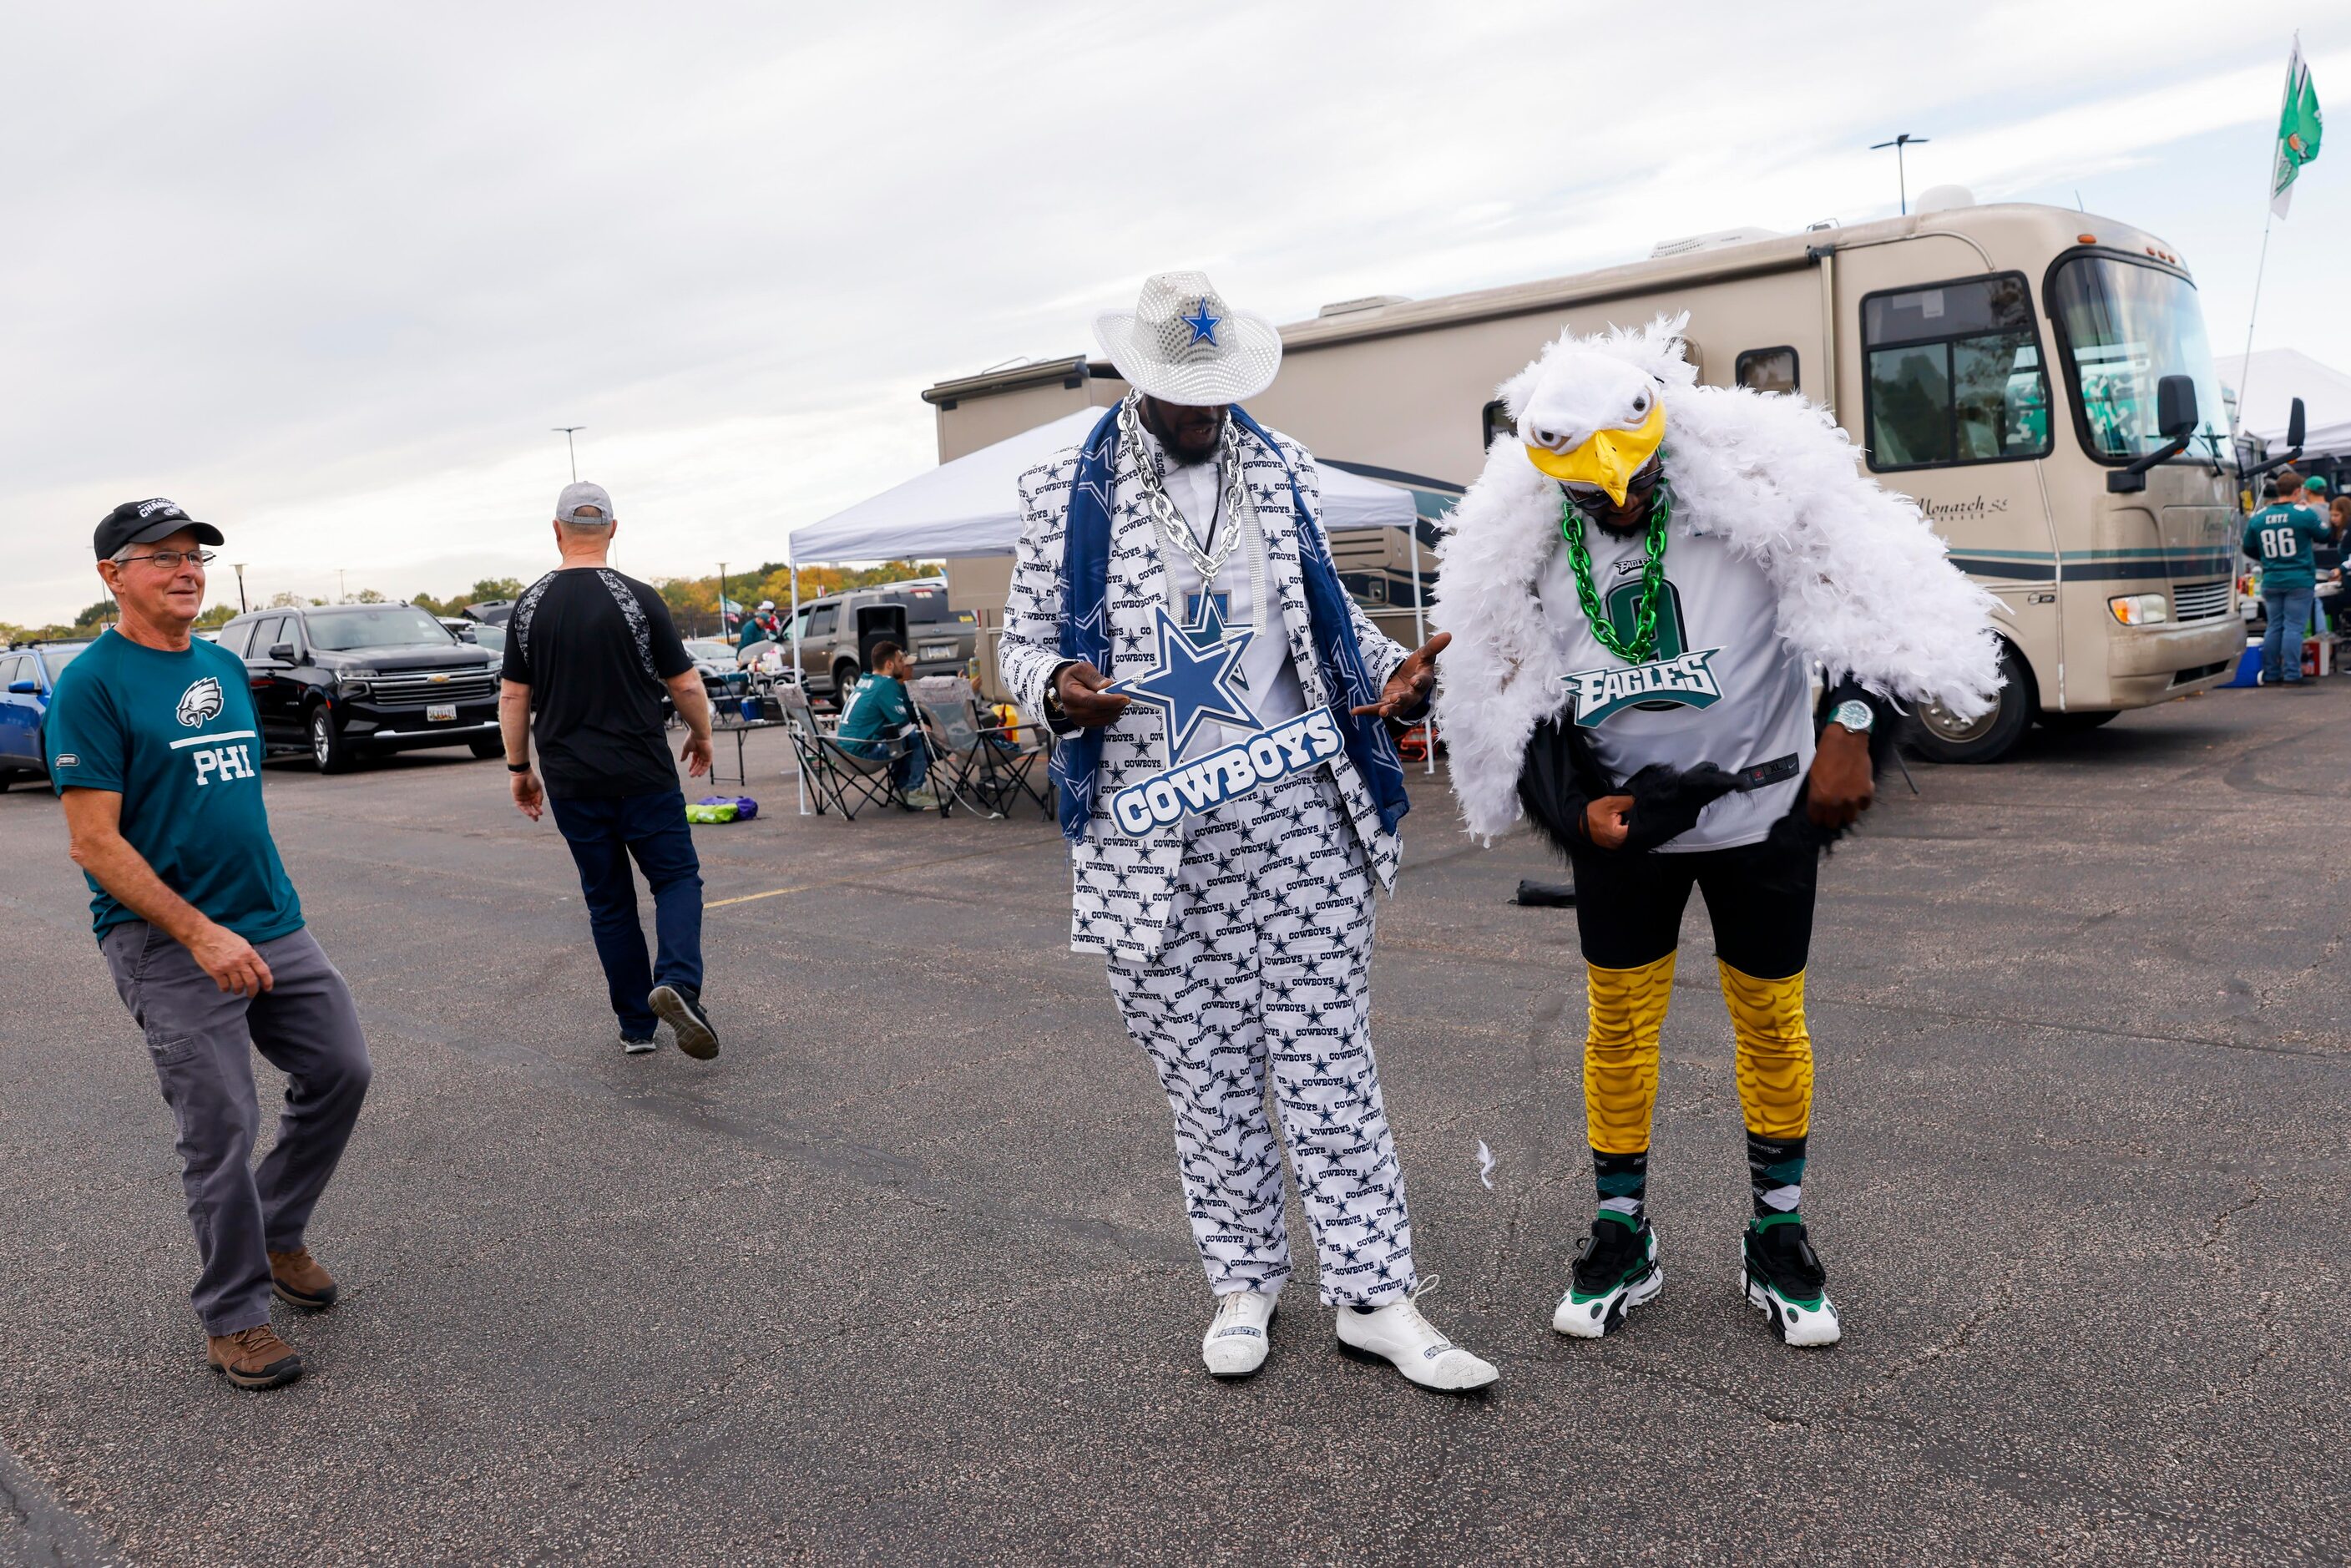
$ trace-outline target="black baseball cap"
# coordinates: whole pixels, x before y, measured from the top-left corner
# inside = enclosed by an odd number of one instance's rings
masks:
[[[158,497],[120,504],[98,525],[94,537],[95,554],[99,560],[111,557],[126,546],[157,541],[183,529],[192,529],[200,543],[217,546],[225,542],[223,535],[214,526],[192,519],[181,507],[167,499]]]

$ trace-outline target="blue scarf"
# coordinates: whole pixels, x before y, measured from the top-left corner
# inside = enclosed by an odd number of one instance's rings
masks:
[[[1229,416],[1283,464],[1296,517],[1311,634],[1324,668],[1341,686],[1332,710],[1352,762],[1371,794],[1384,830],[1393,832],[1409,808],[1402,764],[1382,718],[1348,710],[1380,701],[1382,693],[1361,655],[1344,589],[1289,460],[1274,439],[1238,404]],[[1065,537],[1059,653],[1065,660],[1082,661],[1107,674],[1111,664],[1107,585],[1117,453],[1116,406],[1108,411],[1082,444],[1071,487]],[[1059,820],[1066,839],[1080,841],[1094,811],[1104,729],[1081,728],[1060,737],[1049,770],[1058,788]],[[1270,628],[1279,610],[1266,608]]]

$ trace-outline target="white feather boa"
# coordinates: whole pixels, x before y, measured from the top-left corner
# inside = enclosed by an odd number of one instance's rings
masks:
[[[1934,701],[1964,716],[1989,710],[2000,685],[1992,599],[1955,568],[1913,500],[1881,488],[1859,472],[1859,453],[1826,413],[1798,397],[1701,386],[1677,347],[1687,317],[1661,318],[1646,328],[1581,340],[1567,333],[1499,391],[1514,418],[1562,346],[1593,350],[1636,364],[1659,381],[1667,415],[1665,451],[1677,528],[1715,536],[1763,568],[1778,601],[1775,633],[1799,656],[1904,702]],[[1449,516],[1436,591],[1435,622],[1455,637],[1439,664],[1442,717],[1457,795],[1469,831],[1488,838],[1507,829],[1520,812],[1516,789],[1527,740],[1539,721],[1563,713],[1568,695],[1554,643],[1544,628],[1536,584],[1560,538],[1560,489],[1530,463],[1520,441],[1507,434],[1493,444],[1483,473]]]

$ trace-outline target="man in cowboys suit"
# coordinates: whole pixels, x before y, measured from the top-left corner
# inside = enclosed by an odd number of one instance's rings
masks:
[[[1102,316],[1096,336],[1132,390],[1080,445],[1021,476],[1022,528],[998,659],[1020,702],[1045,714],[1059,737],[1053,768],[1073,870],[1072,949],[1102,954],[1129,1032],[1152,1058],[1171,1103],[1184,1197],[1217,1306],[1202,1348],[1210,1373],[1234,1378],[1258,1371],[1289,1264],[1280,1153],[1263,1107],[1269,1069],[1317,1249],[1321,1294],[1346,1349],[1391,1361],[1415,1384],[1456,1392],[1491,1384],[1496,1369],[1443,1337],[1418,1312],[1409,1211],[1367,1036],[1374,886],[1394,886],[1405,779],[1384,724],[1425,708],[1444,636],[1410,654],[1376,630],[1341,589],[1322,529],[1317,469],[1303,447],[1259,425],[1239,405],[1274,380],[1282,343],[1270,322],[1231,309],[1203,274],[1169,272],[1146,279],[1137,308]]]

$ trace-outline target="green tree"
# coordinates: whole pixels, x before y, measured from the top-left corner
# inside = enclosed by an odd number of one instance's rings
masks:
[[[510,577],[479,579],[472,585],[466,602],[477,602],[497,600],[511,600],[519,596],[526,585],[518,579]]]
[[[352,602],[370,604],[379,604],[388,602],[385,595],[379,591],[371,589],[363,589],[352,596]]]
[[[214,605],[200,613],[193,624],[196,630],[212,630],[223,625],[239,612],[234,605],[223,603]]]
[[[115,615],[113,601],[110,598],[101,600],[87,607],[78,613],[72,625],[78,630],[91,628],[111,622]]]

